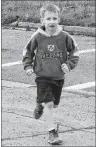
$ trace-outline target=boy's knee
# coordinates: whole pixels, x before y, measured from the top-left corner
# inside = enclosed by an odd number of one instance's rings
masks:
[[[48,102],[44,105],[46,105],[46,107],[50,109],[51,108],[53,108],[53,104],[54,106],[53,101],[49,102]]]

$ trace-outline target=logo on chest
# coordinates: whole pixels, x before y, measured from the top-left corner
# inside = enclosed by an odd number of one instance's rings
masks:
[[[47,47],[49,51],[53,51],[55,47],[54,45],[48,45]]]

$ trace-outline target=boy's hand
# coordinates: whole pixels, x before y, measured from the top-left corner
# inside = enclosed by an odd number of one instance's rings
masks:
[[[64,62],[61,66],[61,68],[65,74],[69,72],[69,68],[68,67]]]
[[[31,76],[34,71],[32,70],[34,69],[28,69],[27,71],[26,69],[26,74],[29,76]]]

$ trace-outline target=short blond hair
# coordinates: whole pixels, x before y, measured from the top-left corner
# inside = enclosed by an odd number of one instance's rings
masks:
[[[60,15],[60,9],[57,5],[51,4],[46,5],[42,6],[40,10],[40,14],[41,18],[43,18],[46,11],[57,13],[58,12],[59,17]]]

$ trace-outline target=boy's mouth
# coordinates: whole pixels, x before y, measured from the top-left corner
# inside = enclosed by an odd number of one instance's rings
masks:
[[[54,27],[54,25],[49,26],[52,27]]]
[[[48,26],[51,27],[52,27],[52,28],[56,26],[52,25]]]
[[[56,27],[54,25],[50,25],[49,27],[50,29],[54,29]]]

